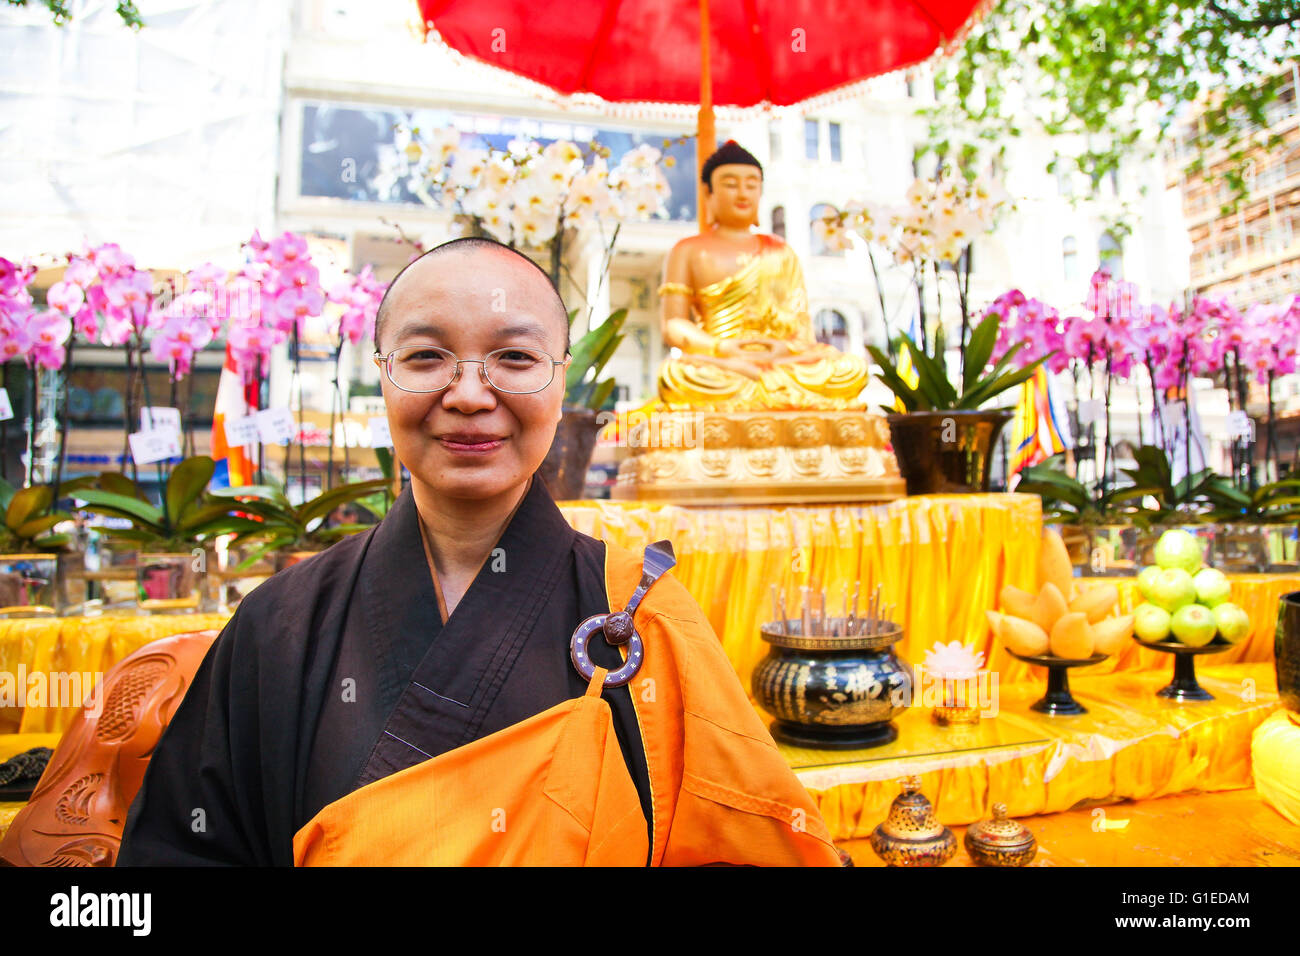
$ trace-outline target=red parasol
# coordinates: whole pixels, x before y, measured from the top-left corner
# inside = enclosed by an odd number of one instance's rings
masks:
[[[606,0],[549,4],[530,0],[418,0],[424,26],[457,52],[545,85],[562,94],[590,93],[613,102],[700,103],[699,162],[714,149],[713,106],[791,105],[846,85],[917,63],[958,39],[981,0]]]

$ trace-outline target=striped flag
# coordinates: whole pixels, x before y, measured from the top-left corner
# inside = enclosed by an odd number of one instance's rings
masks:
[[[252,484],[256,465],[248,446],[229,447],[226,442],[225,423],[247,416],[258,404],[258,384],[255,380],[246,384],[242,380],[228,344],[215,402],[211,440],[211,455],[216,465],[211,483],[212,487],[240,487]]]
[[[1072,443],[1066,416],[1047,371],[1040,366],[1033,377],[1021,385],[1021,393],[1013,426],[1011,459],[1008,465],[1008,474],[1016,474],[1024,468],[1042,461],[1051,456],[1065,451]]]

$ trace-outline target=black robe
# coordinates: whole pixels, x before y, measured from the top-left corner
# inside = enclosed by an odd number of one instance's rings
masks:
[[[294,834],[325,806],[368,783],[526,719],[585,691],[586,684],[569,661],[569,635],[585,617],[611,610],[604,586],[604,544],[573,530],[536,477],[493,552],[450,617],[442,625],[412,493],[406,489],[380,524],[274,576],[245,597],[198,669],[191,686],[157,747],[126,823],[117,865],[292,865]],[[617,737],[647,820],[652,820],[647,763],[628,686],[605,690]],[[617,649],[594,640],[589,650],[596,663],[614,669],[623,663]]]

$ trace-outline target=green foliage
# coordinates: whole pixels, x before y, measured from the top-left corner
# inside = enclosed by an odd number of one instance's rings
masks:
[[[57,498],[51,485],[38,485],[17,489],[0,477],[0,509],[4,509],[3,521],[0,525],[0,553],[19,553],[29,551],[61,551],[71,540],[69,535],[62,533],[51,533],[52,528],[62,522],[72,520],[72,516],[66,512],[50,510]],[[60,498],[78,488],[86,486],[90,479],[76,479],[60,485]]]
[[[1155,499],[1155,508],[1143,505],[1134,514],[1134,523],[1146,526],[1171,522],[1209,520],[1207,508],[1214,483],[1220,480],[1213,470],[1208,468],[1173,482],[1170,461],[1165,450],[1157,446],[1143,445],[1133,453],[1137,467],[1121,469],[1133,481],[1133,485],[1116,489],[1112,494],[1112,500],[1141,502],[1147,498]]]
[[[566,374],[564,403],[566,407],[575,406],[599,411],[613,393],[615,382],[612,377],[600,379],[601,372],[624,339],[623,326],[627,317],[627,310],[623,307],[613,312],[605,322],[588,332],[571,347],[572,361]],[[570,315],[570,325],[576,313],[575,309]]]
[[[259,545],[238,567],[245,570],[268,552],[281,549],[308,550],[327,546],[343,537],[367,529],[364,524],[348,524],[326,527],[326,519],[333,510],[347,503],[360,501],[387,488],[389,482],[383,478],[369,481],[345,484],[324,492],[298,505],[292,504],[279,485],[262,485],[215,489],[210,494],[224,502],[228,512],[243,512],[233,518],[244,523],[236,530],[232,546],[255,540]]]
[[[997,340],[1000,317],[991,312],[973,331],[967,344],[960,391],[949,381],[944,362],[945,340],[941,326],[934,337],[934,352],[930,355],[905,333],[898,337],[909,352],[918,380],[915,387],[908,384],[894,362],[878,347],[868,346],[869,352],[880,367],[880,378],[902,403],[907,411],[977,410],[1001,393],[1028,380],[1053,353],[1040,358],[1022,368],[1009,371],[1010,362],[1025,343],[1016,343],[984,374]]]
[[[1300,478],[1292,478],[1276,481],[1249,492],[1237,488],[1223,478],[1216,478],[1207,489],[1207,497],[1216,506],[1211,516],[1215,521],[1240,521],[1264,523],[1294,523],[1300,520]]]
[[[1163,138],[1182,108],[1211,95],[1193,148],[1203,156],[1212,143],[1228,148],[1228,185],[1241,197],[1246,186],[1242,176],[1253,126],[1267,126],[1267,109],[1278,93],[1277,75],[1300,51],[1300,31],[1293,29],[1300,12],[1294,0],[1168,0],[1001,0],[972,28],[959,52],[941,66],[935,78],[937,107],[920,111],[931,122],[927,148],[945,158],[961,142],[1000,157],[1028,120],[1045,133],[1076,136],[1085,146],[1078,157],[1057,155],[1050,170],[1081,171],[1095,190],[1125,157],[1146,154]]]
[[[116,5],[116,11],[125,25],[137,30],[143,27],[144,23],[134,2],[130,0],[120,0]],[[42,0],[43,4],[49,9],[55,25],[62,26],[69,22],[73,17],[67,0]],[[26,7],[29,0],[7,0],[11,6]]]
[[[188,551],[201,542],[241,528],[239,519],[232,517],[227,503],[216,500],[206,490],[216,465],[209,456],[195,456],[178,463],[161,489],[162,507],[152,504],[143,488],[121,473],[107,471],[94,480],[96,486],[77,490],[75,497],[86,503],[86,510],[97,514],[128,519],[132,526],[126,529],[104,529],[108,538],[142,548],[155,548],[161,551]]]

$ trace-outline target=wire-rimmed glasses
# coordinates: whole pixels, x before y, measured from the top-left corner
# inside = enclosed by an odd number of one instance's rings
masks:
[[[374,358],[394,386],[408,392],[424,393],[441,391],[451,386],[459,378],[463,363],[480,363],[480,375],[485,383],[497,391],[513,394],[528,394],[543,390],[553,382],[555,366],[564,364],[539,349],[513,346],[491,351],[481,360],[459,359],[450,351],[435,346],[415,345],[396,349],[384,355],[376,352]]]

